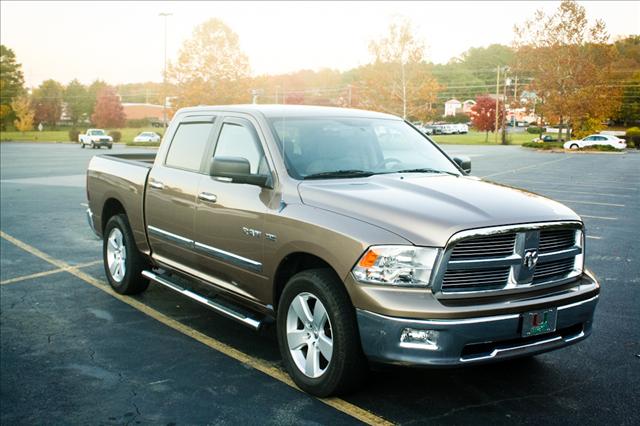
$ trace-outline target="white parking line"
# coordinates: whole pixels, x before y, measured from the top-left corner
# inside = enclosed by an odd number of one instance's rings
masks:
[[[588,192],[580,191],[568,191],[544,188],[539,191],[542,192],[552,192],[572,194],[581,194],[588,195],[605,196],[616,197],[627,198],[631,198],[631,196],[629,195],[616,194],[606,193]]]
[[[508,177],[504,178],[516,182],[531,183],[536,183],[546,185],[559,185],[564,187],[571,186],[578,186],[591,188],[604,189],[602,185],[594,185],[577,183],[565,182],[540,181],[534,180],[522,179],[515,177],[514,178]],[[616,186],[609,188],[608,186],[607,189],[618,190],[630,190],[637,191],[640,189],[637,187],[621,187],[616,185]],[[515,183],[509,182],[504,182],[509,184],[513,184]]]
[[[527,169],[539,167],[545,165],[559,162],[574,158],[569,156],[561,158],[545,162],[538,163],[510,170],[494,173],[487,175],[483,176],[483,178],[502,175],[504,174],[513,173]]]
[[[616,221],[619,219],[615,217],[608,217],[594,216],[581,214],[579,215],[583,218],[595,219],[606,220]]]
[[[602,238],[603,237],[595,236],[587,235],[586,238],[590,239],[601,240]]]
[[[625,207],[625,205],[623,204],[606,203],[598,202],[585,201],[569,200],[558,199],[557,201],[563,202],[574,203],[605,206],[616,207]]]

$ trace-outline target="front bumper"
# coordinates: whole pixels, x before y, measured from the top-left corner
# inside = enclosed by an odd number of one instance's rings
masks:
[[[409,365],[438,366],[451,366],[487,362],[540,353],[564,347],[582,340],[589,336],[591,332],[594,312],[599,296],[595,295],[585,300],[557,306],[557,323],[555,332],[526,338],[521,337],[521,315],[517,313],[502,315],[456,319],[442,319],[426,320],[395,318],[357,309],[357,317],[363,350],[369,359],[375,362]],[[405,328],[420,330],[433,330],[437,332],[436,346],[419,347],[413,345],[400,343],[400,336]]]

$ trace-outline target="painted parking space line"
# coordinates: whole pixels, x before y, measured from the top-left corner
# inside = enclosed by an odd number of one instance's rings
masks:
[[[558,193],[577,194],[586,195],[601,196],[616,197],[623,198],[631,198],[631,195],[616,194],[608,193],[589,192],[581,191],[575,191],[561,190],[544,188],[539,190],[541,192],[551,192]],[[538,190],[533,190],[536,191]]]
[[[605,189],[618,190],[633,191],[637,191],[640,189],[636,187],[621,187],[617,185],[610,188],[604,188],[603,185],[587,184],[567,182],[559,182],[547,181],[533,180],[517,178],[507,177],[502,178],[506,179],[512,182],[504,182],[511,185],[517,185],[518,182],[523,183],[530,183],[546,185],[559,185],[563,187],[569,187],[574,186],[590,188],[596,188],[600,190]]]
[[[589,239],[601,240],[603,238],[599,236],[597,236],[587,235],[586,238]]]
[[[68,272],[72,269],[78,269],[86,267],[92,266],[103,263],[103,260],[98,260],[94,261],[80,264],[66,268],[61,268],[40,272],[22,276],[0,281],[0,285],[5,285],[33,279],[55,274],[63,272]]]
[[[605,220],[617,221],[619,219],[616,217],[611,217],[595,216],[580,214],[581,217],[584,218],[594,219]]]
[[[484,178],[503,175],[529,169],[531,168],[535,168],[546,165],[568,160],[575,157],[564,157],[561,158],[545,162],[538,163],[509,170],[493,173],[488,175],[482,176]]]
[[[597,202],[587,201],[571,200],[561,199],[557,199],[557,201],[571,203],[572,203],[595,205],[613,207],[625,207],[625,205],[623,204],[609,203]]]
[[[285,371],[273,364],[247,354],[189,327],[133,298],[116,293],[107,283],[94,277],[59,259],[53,257],[28,244],[17,239],[0,230],[1,237],[29,253],[46,261],[89,284],[169,327],[207,346],[298,390],[298,388]],[[372,425],[391,425],[394,424],[360,407],[339,398],[316,398],[320,401],[362,422]]]

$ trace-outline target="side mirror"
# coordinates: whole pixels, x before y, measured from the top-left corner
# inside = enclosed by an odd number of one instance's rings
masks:
[[[271,176],[265,175],[255,175],[250,173],[250,163],[246,158],[231,156],[217,156],[212,158],[210,166],[210,175],[217,178],[235,183],[242,183],[260,186],[263,187],[267,187]]]
[[[471,161],[469,157],[465,156],[458,156],[453,158],[454,162],[466,173],[469,174],[471,171]]]

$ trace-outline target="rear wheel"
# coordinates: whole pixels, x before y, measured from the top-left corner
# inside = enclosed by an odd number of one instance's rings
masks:
[[[343,285],[331,270],[316,269],[301,272],[292,277],[285,287],[279,303],[277,317],[277,331],[280,350],[284,363],[291,377],[300,388],[309,393],[321,397],[347,392],[354,389],[361,383],[368,366],[361,348],[354,308]]]
[[[97,148],[96,147],[94,143],[95,142],[91,142],[90,144],[90,148],[93,149]]]
[[[104,230],[103,249],[103,259],[105,271],[109,282],[112,288],[117,292],[121,294],[136,294],[145,291],[149,284],[148,280],[142,277],[141,272],[148,267],[148,262],[138,250],[135,243],[126,215],[122,214],[111,216]]]

